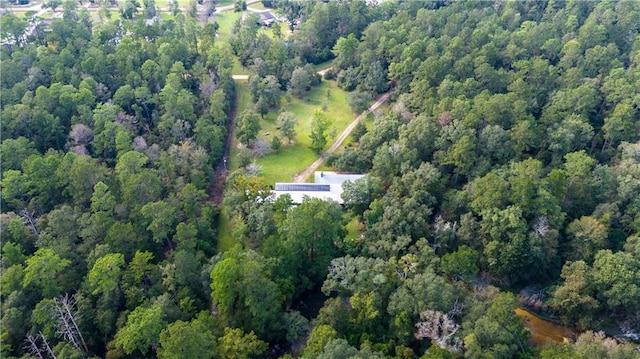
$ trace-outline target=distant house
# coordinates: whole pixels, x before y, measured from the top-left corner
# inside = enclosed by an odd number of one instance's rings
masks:
[[[271,27],[273,23],[274,23],[276,19],[272,13],[268,11],[267,11],[256,13],[260,16],[257,22],[259,26]]]
[[[302,203],[304,197],[317,198],[323,200],[332,200],[340,204],[344,204],[342,197],[343,189],[342,184],[347,181],[354,181],[365,176],[364,174],[345,174],[333,172],[321,171],[317,171],[314,175],[315,183],[276,183],[273,193],[273,197],[277,198],[282,195],[287,194],[291,197],[293,203],[298,204]]]

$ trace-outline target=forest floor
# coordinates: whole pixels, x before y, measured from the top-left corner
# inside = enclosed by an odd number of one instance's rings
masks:
[[[388,99],[390,92],[384,94],[373,104],[365,111],[361,114],[350,124],[343,131],[329,148],[315,161],[303,171],[294,177],[294,182],[299,183],[306,182],[310,175],[324,162],[326,155],[335,152],[348,136],[358,123],[370,113],[376,109]]]

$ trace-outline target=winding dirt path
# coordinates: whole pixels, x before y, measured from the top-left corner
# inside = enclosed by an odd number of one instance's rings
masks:
[[[306,182],[310,175],[324,162],[326,155],[334,152],[344,141],[359,122],[386,101],[390,95],[390,91],[381,96],[378,100],[346,127],[345,129],[338,137],[335,141],[321,156],[302,172],[294,176],[293,182],[298,183]]]

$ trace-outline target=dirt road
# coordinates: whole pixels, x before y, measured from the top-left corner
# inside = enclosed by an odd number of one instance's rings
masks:
[[[364,112],[357,117],[353,122],[349,124],[332,145],[321,156],[302,172],[294,177],[293,182],[298,183],[306,182],[309,177],[324,161],[326,155],[334,152],[344,141],[359,122],[360,121],[377,108],[388,99],[390,92],[384,94],[372,105]]]

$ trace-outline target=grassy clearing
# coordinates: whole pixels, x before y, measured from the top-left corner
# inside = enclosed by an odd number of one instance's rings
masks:
[[[247,81],[241,80],[235,81],[236,85],[236,90],[237,98],[236,102],[237,106],[236,115],[238,114],[251,105],[251,96],[248,87]],[[233,135],[230,151],[229,168],[231,173],[232,172],[240,167],[240,162],[238,157],[239,149],[238,147],[239,143]]]
[[[21,10],[11,9],[9,13],[17,18],[26,18],[26,14],[29,13],[34,14],[37,12],[33,11],[29,11],[20,9]],[[44,17],[43,15],[42,17]]]
[[[164,10],[169,8],[169,0],[155,0],[155,4],[158,9]],[[178,2],[179,7],[184,10],[187,9],[190,3],[190,0],[177,0]]]
[[[345,237],[346,240],[360,238],[361,235],[363,230],[363,225],[356,216],[351,217],[350,216],[345,214],[345,218],[349,220],[345,227],[347,231],[347,233]]]
[[[219,218],[218,225],[217,249],[219,253],[225,252],[234,246],[236,242],[233,238],[232,234],[232,230],[231,221],[227,212],[226,207],[222,206]]]
[[[219,26],[217,39],[219,43],[223,43],[227,44],[230,38],[233,24],[236,20],[240,19],[241,15],[240,13],[230,12],[224,12],[222,13],[215,13],[216,21]]]
[[[260,26],[259,33],[263,33],[267,35],[269,38],[274,39],[275,37],[273,29],[274,27],[279,26],[281,30],[282,38],[286,40],[287,39],[293,34],[289,32],[289,27],[286,23],[282,22],[274,22],[271,27],[261,27]]]
[[[218,235],[217,250],[221,253],[233,247],[236,243],[232,236],[232,227],[228,212],[225,206],[222,205],[218,223]],[[237,105],[237,113],[251,105],[251,99],[247,84],[247,81],[238,80],[236,81]],[[233,136],[230,151],[230,157],[228,163],[230,172],[236,171],[239,167],[238,151],[239,152],[237,139]]]
[[[216,1],[216,7],[221,7],[231,5],[232,5],[236,2],[233,0],[219,0],[221,1]]]
[[[240,62],[235,56],[233,59],[232,75],[250,75],[253,73],[247,67],[243,67]]]
[[[251,4],[246,7],[256,9],[261,11],[268,10],[272,10],[270,9],[265,7],[262,3],[263,2],[258,2]]]
[[[313,65],[313,67],[316,72],[320,71],[333,67],[333,60],[330,60],[325,62]]]
[[[311,141],[309,137],[311,130],[311,122],[314,111],[326,104],[327,109],[326,113],[328,118],[332,120],[333,126],[328,135],[328,147],[355,117],[352,113],[346,101],[346,94],[332,81],[323,81],[321,85],[312,89],[303,99],[292,98],[284,100],[280,110],[270,112],[261,123],[262,129],[259,136],[267,138],[269,142],[274,135],[279,135],[275,122],[280,111],[290,111],[294,113],[298,121],[296,128],[297,136],[294,145],[283,145],[279,152],[270,154],[257,160],[258,164],[262,166],[261,176],[265,178],[266,183],[271,184],[282,181],[291,181],[294,175],[300,172],[319,157],[310,149]]]

